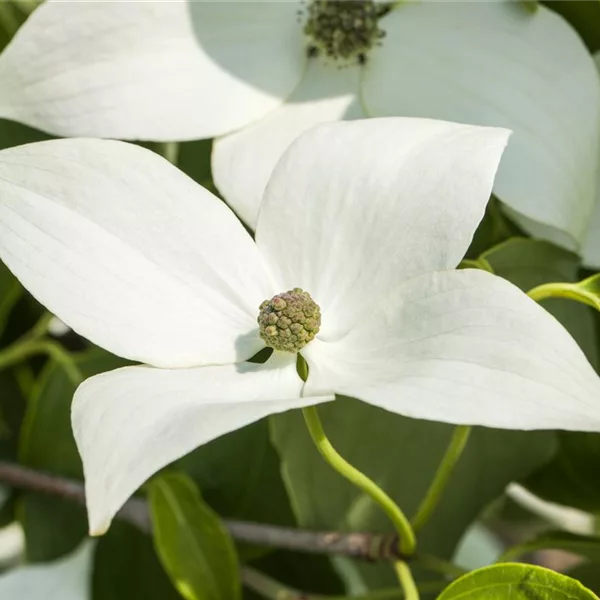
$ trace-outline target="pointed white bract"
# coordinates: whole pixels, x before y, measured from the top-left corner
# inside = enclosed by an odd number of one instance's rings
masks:
[[[79,387],[74,399],[72,419],[75,437],[84,460],[86,480],[86,493],[91,533],[97,535],[105,532],[116,512],[134,491],[159,469],[193,450],[198,446],[269,415],[330,400],[332,396],[301,398],[302,382],[296,372],[296,356],[288,354],[274,357],[264,365],[245,363],[225,366],[170,370],[141,366],[124,368],[92,378]]]
[[[256,225],[264,190],[276,164],[287,147],[301,134],[317,124],[335,120],[360,118],[365,116],[358,99],[360,69],[356,67],[333,70],[317,63],[311,63],[302,82],[287,102],[256,123],[237,132],[215,140],[213,145],[212,162],[213,178],[221,193],[242,220],[254,229]]]
[[[597,168],[597,177],[596,200],[593,212],[589,220],[583,247],[582,250],[582,259],[584,266],[594,269],[600,269],[600,159]],[[594,55],[594,58],[600,79],[600,51]]]
[[[164,141],[206,138],[232,131],[262,117],[291,93],[300,80],[306,60],[297,23],[297,5],[293,2],[94,2],[66,3],[49,1],[43,4],[29,19],[0,57],[0,117],[17,120],[57,135],[107,137]]]
[[[255,327],[255,308],[271,290],[267,273],[251,238],[225,205],[158,155],[123,142],[92,140],[58,140],[8,149],[0,153],[0,252],[4,261],[43,304],[77,332],[118,355],[162,367],[183,367],[233,362],[251,357],[262,345],[253,331]]]
[[[71,327],[110,350],[148,363],[89,378],[77,391],[72,412],[74,432],[84,465],[91,532],[102,533],[123,503],[148,476],[195,447],[270,414],[333,400],[336,394],[347,394],[399,414],[449,422],[519,429],[558,428],[600,431],[600,381],[579,349],[559,323],[512,285],[488,274],[451,271],[461,259],[482,216],[509,131],[418,119],[386,118],[320,125],[299,137],[281,157],[266,187],[255,245],[229,208],[152,152],[117,142],[86,140],[51,141],[0,152],[0,256],[33,294]],[[321,307],[322,323],[316,338],[300,350],[311,366],[305,385],[295,371],[296,354],[275,351],[264,366],[243,362],[262,346],[257,320],[261,301],[295,287],[303,287]]]
[[[85,540],[76,551],[69,555],[53,562],[20,567],[0,575],[0,597],[4,600],[91,600],[91,584],[94,543],[89,540]]]
[[[374,116],[424,117],[513,129],[514,137],[497,177],[494,192],[510,208],[512,216],[528,231],[573,250],[581,250],[594,199],[595,171],[600,161],[600,85],[590,54],[576,32],[563,18],[541,4],[533,13],[512,0],[493,2],[399,2],[379,21],[385,37],[349,67],[322,56],[308,58],[311,39],[302,32],[308,14],[306,2],[279,2],[46,2],[35,12],[0,56],[0,117],[13,119],[59,135],[171,141],[220,136],[212,151],[215,185],[245,223],[254,229],[265,184],[287,144],[312,125],[330,120]]]
[[[509,282],[483,271],[461,270],[429,273],[403,282],[391,293],[375,302],[348,334],[331,343],[321,342],[309,345],[304,354],[312,373],[305,392],[313,394],[332,389],[341,394],[359,398],[374,405],[412,417],[458,424],[474,424],[502,428],[600,431],[600,402],[598,376],[577,344],[559,322]]]
[[[481,125],[491,125],[510,128],[514,133],[495,182],[494,193],[518,214],[566,234],[576,246],[581,244],[594,198],[594,172],[600,156],[600,85],[590,56],[579,36],[559,15],[542,5],[533,14],[517,2],[495,2],[438,2],[406,3],[385,18],[388,35],[382,47],[374,50],[371,63],[365,73],[363,95],[367,112],[377,116],[388,115],[423,116]]]

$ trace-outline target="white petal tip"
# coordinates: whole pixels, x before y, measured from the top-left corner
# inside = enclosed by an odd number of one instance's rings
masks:
[[[94,537],[98,537],[102,536],[107,533],[108,530],[110,526],[110,523],[104,524],[105,523],[98,525],[94,526],[90,526],[89,531],[89,536]]]

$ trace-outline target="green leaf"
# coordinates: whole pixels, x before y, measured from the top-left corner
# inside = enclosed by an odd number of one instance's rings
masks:
[[[2,334],[9,314],[12,309],[23,293],[23,289],[16,279],[4,264],[0,261],[0,337]]]
[[[450,440],[452,429],[450,425],[401,417],[350,398],[340,397],[338,401],[318,407],[325,430],[337,450],[355,466],[369,476],[396,500],[406,513],[413,515],[425,493]],[[522,432],[475,428],[449,485],[438,508],[419,536],[419,550],[450,558],[456,544],[468,526],[488,503],[500,495],[508,483],[525,475],[550,458],[554,449],[554,436],[546,432]],[[310,528],[353,531],[391,531],[391,526],[379,508],[327,465],[312,444],[299,410],[272,417],[273,440],[281,455],[285,481],[300,524]],[[363,572],[371,586],[394,585],[388,566],[361,566]]]
[[[600,462],[600,435],[595,433],[585,433],[559,432],[557,437],[559,445],[557,454],[548,464],[541,467],[521,483],[535,494],[546,500],[592,512],[600,510],[600,479],[598,475],[598,466]]]
[[[521,230],[511,221],[507,218],[502,209],[502,205],[498,199],[492,196],[486,208],[485,214],[476,231],[465,258],[475,259],[488,249],[510,238],[521,234]]]
[[[596,594],[600,594],[600,562],[587,562],[589,563],[584,563],[570,570],[567,574],[574,579],[579,581],[588,588],[595,592]]]
[[[549,8],[563,16],[577,31],[592,52],[600,49],[600,28],[597,23],[600,23],[600,0],[545,0],[543,3]]]
[[[537,537],[533,539],[510,548],[502,555],[500,561],[511,561],[524,554],[544,549],[564,550],[581,556],[591,560],[600,561],[600,537],[581,535],[564,531],[549,531],[541,534]]]
[[[513,238],[492,248],[481,255],[492,267],[495,273],[516,285],[525,292],[543,284],[557,282],[577,282],[579,274],[580,262],[577,256],[547,242],[522,238]],[[554,299],[542,300],[541,305],[558,319],[576,340],[593,366],[598,367],[598,348],[595,334],[594,313],[590,308],[567,299]],[[591,291],[592,286],[587,284]]]
[[[20,461],[27,466],[72,478],[83,480],[82,466],[71,429],[70,409],[75,387],[61,368],[54,363],[48,363],[42,372],[36,385],[37,389],[33,394],[29,402],[20,440]],[[75,506],[72,502],[39,494],[23,494],[18,513],[25,535],[28,560],[33,562],[53,560],[73,550],[81,542],[87,531],[87,520],[84,507]],[[126,362],[96,347],[76,356],[76,362],[86,377],[122,366]]]
[[[39,141],[50,139],[50,136],[37,130],[15,122],[3,119],[0,119],[0,149],[8,148]]]
[[[451,584],[439,595],[438,600],[598,600],[597,596],[577,581],[554,571],[540,567],[522,564],[504,564],[481,568],[462,577]]]
[[[263,522],[280,525],[294,525],[295,522],[280,471],[279,458],[270,441],[268,421],[262,420],[226,435],[198,448],[174,464],[175,468],[188,474],[202,490],[204,499],[224,517]]]
[[[92,600],[181,600],[181,597],[172,585],[157,557],[150,537],[127,523],[115,521],[107,534],[98,539],[92,582]]]
[[[156,550],[175,587],[186,600],[234,600],[242,598],[238,562],[233,542],[217,516],[202,499],[196,487],[189,478],[181,474],[167,473],[151,480],[148,485],[150,506]]]

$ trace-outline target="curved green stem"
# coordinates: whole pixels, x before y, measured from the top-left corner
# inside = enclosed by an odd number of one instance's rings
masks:
[[[59,344],[49,340],[39,340],[34,338],[32,339],[25,339],[18,341],[0,353],[0,370],[10,367],[32,356],[39,354],[45,354],[60,364],[71,381],[77,386],[83,381],[83,375],[73,359]]]
[[[392,499],[373,481],[345,460],[332,446],[325,433],[319,416],[316,407],[312,406],[303,409],[304,418],[310,434],[318,450],[325,459],[334,469],[368,495],[384,510],[393,523],[399,535],[399,544],[400,552],[405,556],[409,556],[414,553],[416,545],[416,539],[410,523],[402,511]]]
[[[404,593],[405,600],[419,600],[419,592],[409,567],[404,561],[396,561],[394,564],[394,568]]]
[[[412,526],[415,531],[423,527],[433,513],[439,503],[443,493],[454,470],[463,452],[469,438],[472,428],[469,426],[458,426],[454,429],[450,443],[439,466],[432,482],[412,521]]]
[[[486,271],[492,274],[495,274],[494,270],[490,263],[486,259],[482,257],[478,257],[477,259],[463,259],[459,265],[459,269],[463,269],[470,268],[482,270]]]
[[[527,295],[537,302],[551,298],[560,298],[572,300],[586,305],[600,311],[600,301],[596,295],[588,293],[581,286],[581,284],[563,283],[546,283],[538,286],[528,291]]]

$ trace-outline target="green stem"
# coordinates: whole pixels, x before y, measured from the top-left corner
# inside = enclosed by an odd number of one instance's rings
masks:
[[[373,481],[345,460],[332,446],[325,433],[319,416],[316,407],[312,406],[303,409],[304,418],[310,434],[318,450],[324,458],[334,469],[368,495],[384,510],[393,523],[399,535],[399,546],[402,556],[409,556],[414,553],[416,545],[416,539],[410,523],[402,511],[392,499]]]
[[[291,589],[261,572],[249,567],[242,568],[242,581],[246,587],[257,593],[264,598],[271,600],[296,600],[301,597],[296,591]]]
[[[437,573],[437,574],[455,578],[459,577],[467,573],[468,571],[459,566],[445,560],[432,555],[424,554],[419,554],[414,557],[415,563],[427,570]]]
[[[576,284],[566,283],[546,283],[538,286],[528,291],[527,295],[537,302],[551,298],[560,298],[572,300],[589,306],[597,310],[600,310],[598,299],[592,295],[584,293]]]
[[[24,339],[16,342],[0,353],[0,371],[10,367],[32,356],[39,354],[46,354],[60,365],[74,385],[79,385],[83,380],[83,376],[75,362],[68,352],[63,349],[59,344],[49,340],[40,340],[35,339]]]
[[[161,153],[165,159],[172,163],[173,165],[177,165],[178,160],[179,156],[179,142],[165,142],[160,145],[161,149]]]
[[[492,274],[495,274],[493,268],[489,262],[481,256],[475,259],[463,259],[459,265],[459,269],[472,268],[486,271]]]
[[[46,311],[39,319],[31,330],[26,337],[30,339],[38,339],[44,336],[48,333],[49,327],[53,317],[52,313]]]
[[[403,561],[395,561],[394,567],[404,593],[405,600],[419,600],[419,593],[410,569],[408,565]]]
[[[423,527],[429,519],[440,502],[443,493],[458,462],[463,452],[469,438],[472,428],[469,426],[458,426],[454,429],[450,443],[439,466],[431,484],[415,515],[412,520],[412,526],[415,531]]]

